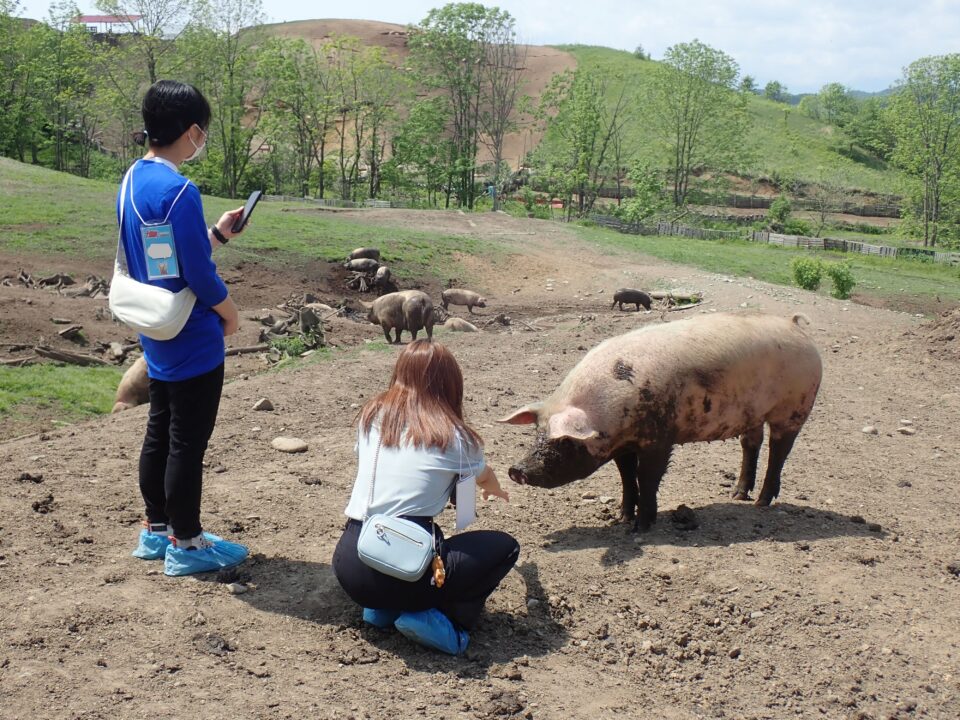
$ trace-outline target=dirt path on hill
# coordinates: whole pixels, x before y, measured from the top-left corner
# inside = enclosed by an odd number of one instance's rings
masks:
[[[584,245],[562,225],[497,216],[377,210],[344,215],[357,221],[496,238],[508,248],[493,261],[465,256],[463,273],[492,301],[476,323],[504,312],[512,321],[475,334],[437,333],[463,364],[468,417],[485,437],[489,461],[503,478],[533,434],[494,422],[514,408],[549,393],[590,347],[613,334],[698,312],[757,310],[784,315],[804,312],[826,368],[817,405],[785,467],[782,495],[764,511],[728,498],[741,453],[736,441],[680,447],[661,488],[659,521],[650,533],[635,537],[613,522],[621,486],[613,466],[553,491],[511,486],[512,502],[483,504],[478,526],[511,531],[522,544],[522,560],[494,595],[464,659],[422,651],[399,636],[362,626],[359,611],[340,590],[329,565],[354,473],[352,421],[358,404],[384,387],[397,350],[363,342],[381,335],[376,326],[350,325],[331,358],[259,375],[234,360],[208,456],[203,518],[207,528],[248,544],[255,557],[240,570],[251,590],[236,596],[214,578],[172,579],[129,555],[142,508],[134,477],[146,408],[0,444],[0,715],[11,718],[627,718],[955,718],[960,716],[960,378],[955,331],[922,326],[917,318],[750,280],[728,278],[617,251],[605,253]],[[611,312],[609,295],[620,285],[701,290],[709,304],[680,313]],[[250,309],[275,295],[310,290],[323,278],[291,273],[260,290],[238,281]],[[285,456],[269,446],[276,435],[298,435],[310,445],[305,454]],[[685,532],[671,521],[671,511],[682,503],[694,508],[700,527]],[[251,410],[259,397],[270,398],[274,412]]]

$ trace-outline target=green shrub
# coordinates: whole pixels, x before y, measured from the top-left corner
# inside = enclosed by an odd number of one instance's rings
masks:
[[[811,236],[812,234],[812,229],[809,223],[800,219],[792,218],[787,220],[783,227],[783,232],[790,235]]]
[[[802,256],[797,256],[792,260],[791,265],[792,273],[795,281],[798,286],[804,289],[814,291],[820,287],[822,276],[824,270],[823,263],[818,259]]]
[[[845,261],[835,263],[831,263],[826,266],[826,273],[831,278],[833,285],[832,295],[836,298],[841,299],[848,299],[856,282],[849,263]]]
[[[773,201],[768,211],[768,219],[771,229],[778,232],[782,230],[786,223],[791,212],[791,205],[786,196],[780,195],[777,199]]]

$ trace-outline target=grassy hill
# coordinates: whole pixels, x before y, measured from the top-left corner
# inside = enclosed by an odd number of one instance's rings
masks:
[[[749,109],[754,123],[747,140],[751,157],[745,171],[752,178],[771,178],[784,177],[807,181],[815,180],[823,167],[842,177],[851,188],[880,193],[897,193],[900,177],[897,171],[888,167],[880,160],[854,149],[853,156],[860,158],[859,163],[840,153],[840,149],[849,150],[851,143],[843,131],[801,115],[796,108],[755,96],[749,99]],[[641,61],[628,52],[601,47],[574,45],[558,46],[575,57],[579,65],[595,65],[608,76],[608,94],[617,94],[624,83],[641,97],[657,65],[656,61]],[[640,157],[653,161],[659,160],[657,144],[641,120],[628,126],[628,147]]]
[[[110,260],[116,251],[116,184],[86,179],[0,157],[0,195],[5,199],[0,205],[0,250],[45,254],[66,259],[72,257],[93,260]],[[340,260],[358,246],[378,244],[400,276],[431,275],[442,278],[455,269],[455,255],[460,252],[475,252],[477,248],[474,239],[398,228],[363,225],[341,219],[334,213],[321,213],[297,203],[265,202],[258,206],[255,219],[256,231],[244,236],[243,243],[232,244],[219,252],[226,262],[248,259],[264,262],[269,265],[296,265],[303,260]],[[212,224],[224,211],[237,207],[239,201],[205,196],[204,205],[207,221]]]

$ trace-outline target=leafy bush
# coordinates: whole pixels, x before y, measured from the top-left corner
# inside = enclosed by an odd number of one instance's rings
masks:
[[[785,225],[791,212],[791,206],[789,200],[782,194],[772,203],[768,211],[768,220],[771,228],[776,231],[781,231]]]
[[[833,285],[832,295],[836,298],[841,299],[849,299],[852,289],[856,283],[851,267],[847,261],[843,261],[835,263],[831,263],[826,266],[826,273],[831,278]]]
[[[802,256],[796,256],[791,263],[791,267],[794,279],[797,285],[804,289],[813,291],[817,290],[820,286],[824,268],[822,262],[818,259]]]
[[[801,219],[791,218],[783,225],[783,233],[791,235],[812,236],[812,229],[809,223]]]

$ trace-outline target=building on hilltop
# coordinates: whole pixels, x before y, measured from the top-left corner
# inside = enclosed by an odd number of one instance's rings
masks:
[[[91,34],[99,35],[142,33],[142,15],[80,15],[72,19],[74,23],[84,25]]]

